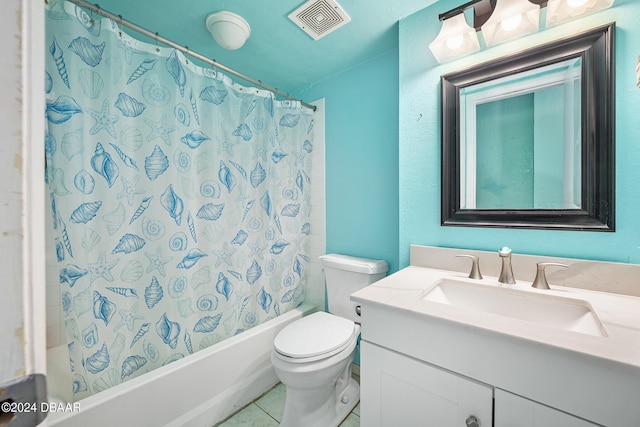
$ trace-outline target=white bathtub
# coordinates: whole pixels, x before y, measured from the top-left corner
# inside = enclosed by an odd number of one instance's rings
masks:
[[[270,361],[273,341],[277,333],[286,325],[314,311],[314,306],[306,304],[265,323],[163,367],[79,401],[79,411],[49,413],[46,421],[49,426],[77,427],[180,426],[197,426],[210,427],[226,418],[264,393],[278,382]],[[68,401],[70,388],[68,355],[65,345],[47,350],[49,402]]]

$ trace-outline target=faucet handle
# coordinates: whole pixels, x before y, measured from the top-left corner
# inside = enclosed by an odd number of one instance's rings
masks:
[[[464,254],[458,254],[460,255],[456,255],[456,257],[463,257],[468,258],[472,260],[472,267],[470,273],[468,277],[474,279],[479,279],[477,280],[483,279],[483,278],[480,271],[479,264],[479,259],[478,257],[474,255]]]
[[[537,265],[537,272],[534,280],[531,286],[538,289],[543,289],[547,290],[550,289],[547,281],[545,272],[545,268],[549,266],[556,266],[566,268],[568,268],[568,265],[559,263],[549,262],[538,262]]]

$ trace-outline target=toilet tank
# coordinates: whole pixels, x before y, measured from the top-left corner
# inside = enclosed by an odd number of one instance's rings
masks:
[[[327,254],[319,257],[322,263],[326,281],[328,311],[335,315],[359,322],[359,317],[355,312],[355,304],[350,299],[351,294],[383,278],[388,270],[388,264],[382,260],[374,260],[337,254]]]

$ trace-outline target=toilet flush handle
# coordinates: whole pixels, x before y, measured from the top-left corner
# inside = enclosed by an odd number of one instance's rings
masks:
[[[361,316],[361,307],[362,306],[358,305],[356,306],[355,307],[355,311],[358,316]]]

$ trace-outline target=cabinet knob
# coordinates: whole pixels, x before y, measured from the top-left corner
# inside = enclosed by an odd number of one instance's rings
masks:
[[[361,316],[361,307],[362,306],[359,305],[355,306],[355,311],[357,315],[357,316]]]
[[[466,419],[466,426],[469,427],[478,427],[480,426],[480,422],[479,421],[475,416],[471,415]]]

